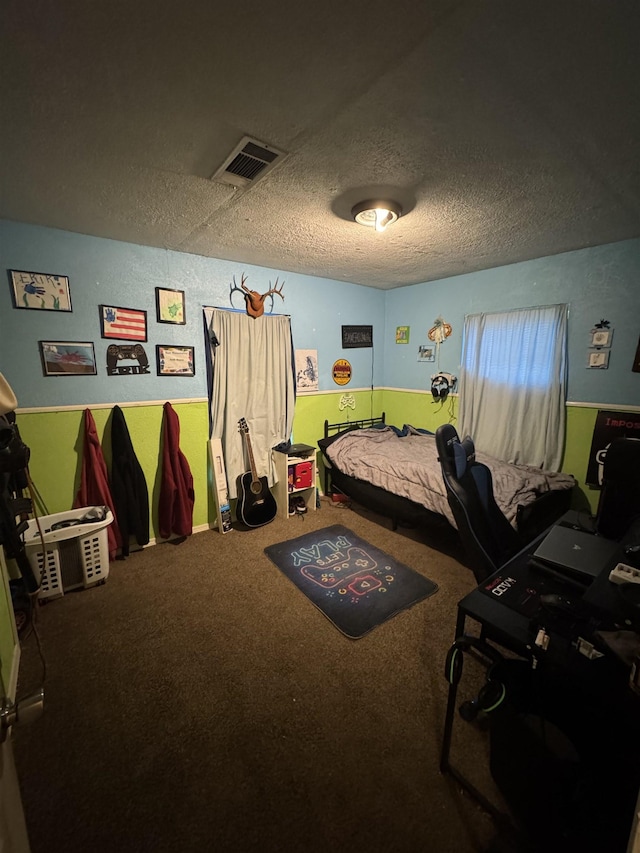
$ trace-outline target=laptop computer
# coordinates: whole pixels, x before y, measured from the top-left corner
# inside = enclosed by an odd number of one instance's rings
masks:
[[[548,564],[569,575],[586,579],[597,577],[619,551],[620,547],[618,542],[606,539],[587,532],[556,524],[550,531],[534,552],[533,557]]]

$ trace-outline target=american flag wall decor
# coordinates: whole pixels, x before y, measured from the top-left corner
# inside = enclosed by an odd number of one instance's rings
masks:
[[[101,329],[101,337],[137,341],[147,342],[147,311],[113,306],[100,305]]]

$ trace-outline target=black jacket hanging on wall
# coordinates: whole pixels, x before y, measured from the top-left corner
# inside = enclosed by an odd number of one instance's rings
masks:
[[[119,406],[114,406],[112,413],[111,436],[112,454],[111,477],[111,490],[120,531],[122,535],[122,555],[126,557],[129,553],[130,536],[134,535],[139,546],[143,546],[149,543],[149,502],[148,489],[145,477],[134,451],[124,416]]]

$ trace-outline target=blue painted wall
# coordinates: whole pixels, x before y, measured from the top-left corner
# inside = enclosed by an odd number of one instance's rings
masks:
[[[558,255],[386,292],[386,359],[384,377],[385,385],[405,389],[429,389],[431,375],[439,369],[457,375],[460,369],[463,322],[466,314],[500,311],[536,305],[569,303],[569,370],[568,401],[621,406],[640,405],[640,374],[631,370],[640,334],[640,240],[630,240]],[[608,370],[587,369],[587,352],[590,342],[590,331],[601,318],[609,319],[614,330]],[[427,333],[440,314],[453,328],[452,334],[440,348],[439,363],[417,363],[419,344],[429,344]],[[395,344],[396,327],[409,325],[410,344]]]
[[[13,309],[8,273],[0,290],[0,369],[15,390],[21,408],[109,404],[151,400],[175,400],[207,397],[202,306],[232,307],[229,294],[233,276],[238,284],[244,271],[249,288],[264,293],[278,276],[280,284],[284,278],[284,303],[275,295],[273,312],[291,314],[294,347],[318,351],[321,390],[337,390],[330,371],[335,360],[344,357],[352,363],[353,372],[349,390],[383,385],[385,293],[363,286],[152,248],[0,220],[0,268],[68,275],[73,312]],[[150,375],[106,376],[106,348],[113,341],[101,338],[99,304],[147,310],[148,341],[144,345],[152,370]],[[98,376],[43,377],[38,340],[94,341]],[[194,377],[157,377],[155,367],[155,345],[195,345],[196,373]],[[185,290],[187,324],[183,326],[156,323],[155,287]],[[374,327],[374,349],[341,349],[342,325],[366,324]],[[236,292],[232,306],[244,309],[244,299]]]
[[[640,405],[640,374],[631,371],[640,332],[640,240],[626,241],[389,291],[102,239],[0,220],[0,267],[61,274],[69,276],[73,313],[13,309],[8,274],[0,292],[0,368],[15,390],[21,407],[94,405],[150,400],[174,400],[206,397],[202,305],[230,307],[230,282],[245,272],[248,286],[263,293],[276,278],[285,281],[283,302],[274,297],[274,312],[291,314],[295,348],[318,350],[321,390],[338,391],[330,372],[335,359],[347,358],[353,366],[353,378],[344,391],[374,386],[429,390],[431,374],[437,370],[459,373],[464,314],[562,302],[569,302],[569,401],[618,406]],[[106,376],[106,349],[111,341],[100,338],[99,304],[104,303],[147,310],[148,342],[144,345],[153,368],[150,376]],[[43,377],[38,340],[95,341],[98,377]],[[155,376],[155,344],[195,345],[196,349],[196,375],[192,378]],[[181,327],[156,323],[155,288],[159,286],[185,290],[187,324]],[[614,331],[609,370],[586,370],[590,330],[602,317],[610,320]],[[427,332],[439,314],[453,326],[453,333],[441,347],[439,363],[417,363],[417,346],[428,343]],[[374,325],[374,349],[341,349],[341,324]],[[395,344],[395,327],[410,325],[410,344]],[[234,307],[243,308],[241,296],[235,293]]]

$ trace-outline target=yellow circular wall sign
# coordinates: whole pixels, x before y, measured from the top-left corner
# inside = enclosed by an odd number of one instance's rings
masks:
[[[351,379],[352,368],[350,362],[344,359],[339,359],[333,364],[332,373],[334,382],[339,385],[347,385]]]

